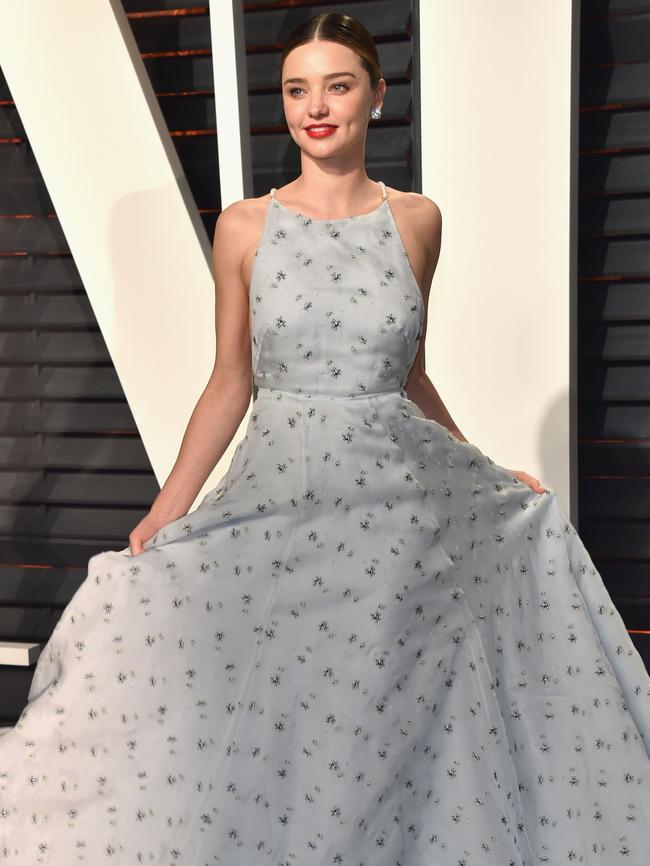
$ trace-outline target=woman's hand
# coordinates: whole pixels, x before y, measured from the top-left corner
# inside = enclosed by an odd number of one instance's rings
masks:
[[[142,552],[144,543],[154,535],[161,528],[171,521],[174,518],[167,516],[163,516],[150,510],[131,532],[129,536],[129,544],[132,556],[136,555]]]
[[[542,485],[540,481],[524,471],[516,470],[508,470],[511,474],[530,487],[534,492],[541,493],[546,492],[547,488]]]

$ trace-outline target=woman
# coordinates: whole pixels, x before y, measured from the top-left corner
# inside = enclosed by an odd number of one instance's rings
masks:
[[[177,463],[146,519],[129,536],[133,555],[108,550],[90,559],[88,577],[74,596],[41,656],[21,721],[0,740],[0,851],[9,864],[140,863],[185,866],[420,866],[647,863],[650,852],[650,678],[587,552],[553,494],[527,473],[502,468],[461,436],[423,369],[427,295],[440,249],[441,212],[427,197],[386,188],[364,174],[366,124],[377,115],[385,90],[371,36],[347,15],[327,13],[307,21],[290,39],[282,56],[282,93],[289,130],[301,150],[301,176],[283,188],[224,209],[214,234],[218,350],[213,375],[191,420]],[[251,377],[259,388],[244,437],[224,478],[190,514],[186,511],[243,418],[250,396]]]

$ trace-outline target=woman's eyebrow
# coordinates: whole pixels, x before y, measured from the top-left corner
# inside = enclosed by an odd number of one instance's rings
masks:
[[[323,79],[326,80],[341,76],[346,76],[357,77],[354,73],[345,71],[339,72],[329,73],[323,76]],[[285,80],[284,84],[291,83],[306,83],[307,80],[305,78],[296,77],[292,78],[289,78]]]

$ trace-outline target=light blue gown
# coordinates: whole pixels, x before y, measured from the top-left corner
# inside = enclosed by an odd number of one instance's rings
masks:
[[[164,526],[135,558],[125,549],[91,557],[87,577],[69,603],[37,664],[26,707],[17,725],[0,738],[0,866],[441,866],[649,866],[650,854],[650,678],[597,571],[553,491],[538,495],[472,444],[457,439],[408,398],[404,386],[421,338],[425,309],[382,183],[383,202],[368,214],[333,220],[309,219],[271,198],[250,287],[254,378],[259,389],[246,430],[227,473],[194,511]]]

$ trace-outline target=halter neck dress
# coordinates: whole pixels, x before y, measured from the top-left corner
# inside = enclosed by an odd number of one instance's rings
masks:
[[[424,302],[394,219],[386,188],[381,203],[367,214],[318,220],[287,208],[271,192],[250,286],[252,369],[257,392],[246,429],[225,475],[194,511],[164,526],[136,557],[108,550],[90,558],[87,577],[72,598],[38,660],[27,703],[17,725],[0,737],[0,863],[10,866],[137,866],[565,866],[646,866],[650,861],[650,677],[600,576],[553,491],[538,495],[472,444],[459,440],[411,401],[405,387],[423,333]]]

